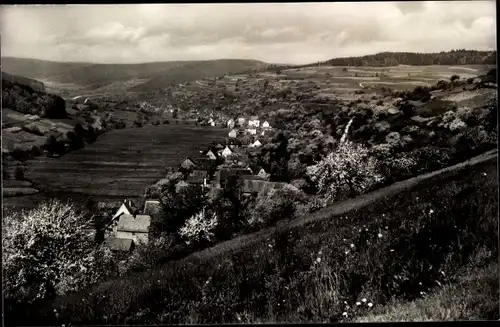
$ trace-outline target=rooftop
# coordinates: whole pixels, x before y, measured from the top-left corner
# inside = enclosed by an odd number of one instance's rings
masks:
[[[144,233],[148,233],[151,222],[151,217],[148,215],[139,215],[135,216],[125,214],[120,217],[118,222],[117,229],[118,231],[135,232]]]

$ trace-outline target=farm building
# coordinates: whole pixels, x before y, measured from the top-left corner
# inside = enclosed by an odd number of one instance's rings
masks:
[[[262,124],[262,128],[271,128],[271,127],[268,121],[266,121]]]
[[[257,116],[251,116],[248,122],[248,126],[251,127],[259,127],[260,123],[260,122]]]
[[[234,129],[230,131],[228,135],[231,138],[236,138],[238,134],[238,131],[235,129]]]
[[[188,187],[189,185],[188,183],[184,181],[182,181],[178,182],[175,186],[176,188],[176,192],[178,192],[183,189]]]
[[[156,200],[146,200],[145,202],[144,209],[143,213],[146,215],[151,215],[155,214],[159,212],[161,207],[160,201]]]
[[[119,220],[117,226],[116,231],[117,229],[116,237],[123,239],[129,239],[133,240],[135,244],[147,244],[149,239],[149,229],[151,222],[151,216],[147,215],[138,215],[134,217],[133,215],[122,215]]]
[[[257,131],[256,129],[248,129],[246,130],[248,134],[252,135],[256,135]]]
[[[228,128],[233,129],[235,127],[235,123],[234,119],[229,119],[227,123]]]

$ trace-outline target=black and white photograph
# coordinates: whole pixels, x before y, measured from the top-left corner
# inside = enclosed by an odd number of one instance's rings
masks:
[[[491,1],[313,2],[267,3],[4,4],[0,8],[1,75],[2,227],[2,326],[25,326],[354,323],[500,320],[497,48],[496,1]]]

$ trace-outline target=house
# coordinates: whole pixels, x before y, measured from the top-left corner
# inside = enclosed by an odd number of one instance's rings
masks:
[[[116,229],[116,238],[129,239],[133,240],[135,244],[147,244],[149,239],[149,228],[151,224],[151,215],[135,215],[137,216],[123,214],[125,215],[120,216]]]
[[[221,150],[225,148],[225,147],[221,142],[217,142],[219,143],[216,143],[214,147],[216,148],[214,149]]]
[[[227,123],[228,128],[233,129],[235,126],[235,120],[233,119],[229,119]]]
[[[123,252],[128,253],[133,251],[135,247],[135,243],[132,239],[122,238],[111,237],[104,240],[104,243],[111,251],[116,252]]]
[[[153,215],[159,212],[161,208],[161,206],[160,201],[156,200],[146,200],[145,203],[144,207],[143,214],[148,215]]]
[[[114,220],[124,214],[131,215],[134,213],[135,209],[132,205],[131,201],[129,200],[124,200],[123,204],[121,205],[111,220]]]
[[[208,172],[205,170],[201,170],[197,169],[199,170],[194,170],[187,178],[186,182],[189,184],[199,185],[203,185],[203,187],[207,187]]]
[[[248,126],[251,127],[259,127],[260,121],[258,120],[258,116],[251,116],[248,122]]]
[[[255,142],[249,145],[249,147],[259,147],[263,144],[258,140],[255,141]]]
[[[234,129],[230,131],[228,135],[231,138],[236,138],[238,135],[238,131],[235,129]]]
[[[248,134],[252,135],[256,135],[257,131],[256,129],[248,129],[246,130]]]
[[[208,124],[211,126],[215,126],[216,125],[214,120],[212,119],[214,118],[210,118],[210,121],[209,119]]]
[[[211,160],[216,160],[217,158],[217,157],[212,150],[209,150],[206,154],[207,157]]]
[[[230,149],[229,148],[227,145],[224,150],[221,152],[221,156],[225,158],[233,153],[234,152]]]
[[[242,117],[241,117],[237,119],[237,125],[240,126],[244,126],[245,124],[246,119]]]
[[[264,129],[268,128],[272,128],[271,127],[268,121],[264,121],[263,125],[262,123],[262,128],[266,128]]]
[[[270,174],[266,173],[266,172],[263,168],[258,172],[257,176],[267,180],[269,178]]]
[[[196,165],[196,164],[193,159],[192,159],[189,157],[187,157],[181,164],[180,166],[185,169],[191,169],[195,167]]]

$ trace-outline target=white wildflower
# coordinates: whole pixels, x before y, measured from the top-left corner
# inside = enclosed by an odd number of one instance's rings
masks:
[[[320,263],[321,262],[321,258],[319,256],[316,260],[317,263]]]
[[[367,304],[369,308],[370,306],[370,309],[373,305],[371,302]]]
[[[359,306],[361,305],[361,302],[357,301],[359,302],[356,302],[356,305]]]
[[[368,299],[364,298],[362,300],[363,303],[367,302],[367,300]]]
[[[348,313],[347,315],[347,312],[343,312],[342,315],[346,317],[347,317]]]
[[[352,248],[356,247],[354,245],[354,244],[351,243],[350,246]]]
[[[378,238],[382,238],[384,236],[380,233],[378,233]]]

